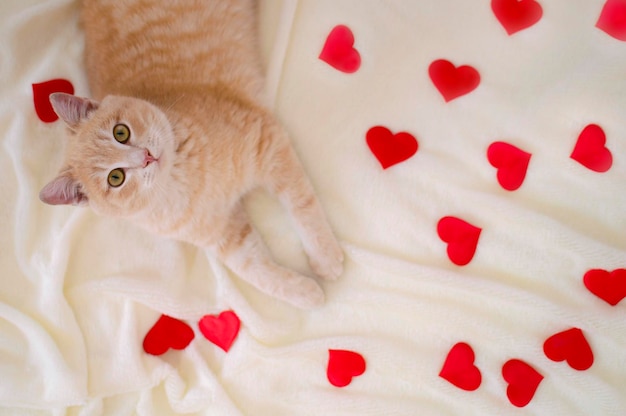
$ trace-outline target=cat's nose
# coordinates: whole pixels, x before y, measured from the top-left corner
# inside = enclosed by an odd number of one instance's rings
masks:
[[[154,158],[150,153],[148,149],[144,149],[144,159],[143,166],[144,168],[148,166],[149,164],[153,162],[158,161],[158,159]]]

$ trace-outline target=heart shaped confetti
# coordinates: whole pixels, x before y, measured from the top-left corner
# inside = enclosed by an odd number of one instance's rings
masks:
[[[219,347],[226,352],[228,352],[237,336],[240,329],[240,320],[236,314],[232,311],[224,311],[217,316],[213,315],[207,315],[201,318],[198,325],[201,333],[211,342]]]
[[[350,384],[353,378],[362,375],[366,369],[366,363],[362,355],[356,352],[345,350],[336,350],[330,349],[327,368],[327,377],[330,383],[336,387],[344,387]]]
[[[570,157],[589,169],[596,172],[602,173],[608,171],[612,165],[612,155],[609,149],[605,146],[606,142],[606,137],[602,128],[595,124],[590,124],[585,127],[580,134],[574,149]]]
[[[361,58],[360,54],[354,47],[355,40],[352,31],[347,26],[339,25],[332,29],[327,38],[318,58],[327,63],[334,68],[345,73],[354,73],[360,68],[361,62]]]
[[[600,269],[593,269],[584,274],[583,280],[585,287],[592,293],[601,299],[613,306],[617,305],[620,301],[626,297],[626,269],[617,269],[611,272]]]
[[[495,142],[490,145],[487,152],[487,158],[491,165],[497,169],[497,179],[500,185],[505,189],[509,191],[513,191],[519,189],[524,182],[531,157],[531,154],[524,151],[508,143],[502,142]]]
[[[597,22],[596,27],[602,30],[606,33],[614,38],[622,41],[626,41],[626,0],[608,0],[604,6]]]
[[[566,361],[574,370],[583,371],[591,367],[594,361],[594,356],[590,346],[581,329],[577,328],[570,329],[550,336],[544,343],[543,347],[545,355],[551,360],[557,362]]]
[[[492,0],[491,7],[494,14],[506,31],[509,36],[533,25],[541,19],[543,12],[541,5],[536,0]]]
[[[195,337],[195,335],[191,327],[185,323],[179,320],[163,314],[146,335],[143,342],[143,348],[146,353],[157,356],[165,353],[170,349],[181,350],[187,347]]]
[[[388,129],[382,126],[375,126],[368,130],[366,134],[366,141],[371,151],[378,160],[384,170],[385,169],[408,159],[414,155],[418,149],[418,142],[414,136],[406,132],[402,132],[394,134]]]
[[[474,391],[481,385],[482,377],[480,370],[474,365],[475,355],[471,346],[466,343],[460,342],[451,348],[448,354],[441,370],[439,376],[443,378],[458,388],[468,391]]]
[[[449,61],[441,59],[431,63],[429,67],[429,75],[433,83],[447,102],[459,97],[467,94],[477,88],[480,83],[480,76],[477,70],[470,66],[465,65],[457,67]]]
[[[473,258],[475,254],[482,229],[475,226],[461,219],[452,216],[448,216],[443,218],[438,222],[437,229],[438,234],[441,240],[448,244],[447,253],[450,260],[455,264],[461,266],[467,265]]]
[[[509,400],[515,407],[524,407],[531,401],[534,396],[536,391],[544,377],[536,370],[528,364],[523,361],[517,359],[513,359],[506,362],[502,368],[502,374],[504,379],[508,384],[506,393]]]
[[[53,79],[40,83],[36,83],[32,84],[33,99],[35,111],[37,115],[43,122],[50,123],[58,120],[58,116],[55,112],[49,100],[49,96],[53,93],[57,92],[61,92],[69,94],[74,94],[74,88],[71,82],[65,79]]]

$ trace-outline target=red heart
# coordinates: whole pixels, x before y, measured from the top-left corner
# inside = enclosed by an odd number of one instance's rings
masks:
[[[515,33],[533,25],[541,19],[543,12],[541,5],[536,0],[492,0],[491,7],[494,14],[510,36]]]
[[[470,224],[465,221],[455,217],[448,216],[441,219],[438,224],[437,229],[438,234],[442,241],[448,243],[447,252],[449,259],[455,264],[461,266],[468,264],[472,259],[476,251],[482,229]]]
[[[388,129],[382,126],[375,126],[368,130],[366,134],[366,141],[371,151],[378,160],[384,169],[406,160],[415,154],[418,149],[418,142],[414,136],[405,132],[394,134]]]
[[[352,31],[347,27],[343,25],[338,25],[330,32],[328,36],[321,52],[319,58],[341,72],[348,73],[354,73],[360,68],[361,60],[360,54],[353,46],[355,41]]]
[[[543,347],[545,355],[551,360],[558,362],[565,361],[575,370],[584,371],[591,367],[594,361],[594,357],[591,348],[582,331],[578,328],[571,328],[571,329],[555,334],[548,338],[544,343]]]
[[[591,124],[585,127],[580,134],[574,149],[570,157],[589,169],[593,171],[602,173],[608,171],[612,165],[612,155],[609,149],[605,146],[606,142],[606,137],[603,130],[599,125]]]
[[[208,340],[222,349],[226,352],[228,352],[239,332],[240,328],[240,320],[236,314],[232,311],[224,311],[217,316],[213,315],[205,315],[199,322],[199,328],[201,332]]]
[[[620,301],[626,297],[626,269],[617,269],[611,272],[599,269],[588,270],[583,279],[584,284],[589,291],[608,303],[613,306],[617,305]]]
[[[531,154],[524,151],[510,144],[503,142],[495,142],[490,145],[487,152],[488,159],[491,165],[497,169],[497,179],[500,185],[505,189],[510,191],[517,190],[522,184],[525,178],[530,160]]]
[[[480,76],[477,70],[470,66],[465,65],[456,67],[449,61],[441,59],[431,63],[429,67],[429,75],[433,83],[447,102],[473,91],[480,83]]]
[[[188,346],[195,336],[191,327],[185,323],[177,319],[164,315],[163,314],[146,335],[143,342],[143,348],[146,353],[153,355],[162,355],[170,349],[182,350]]]
[[[603,7],[601,14],[595,26],[614,38],[622,41],[626,41],[626,0],[608,0]]]
[[[366,369],[366,363],[361,354],[352,351],[344,350],[334,350],[330,349],[327,370],[327,378],[332,385],[338,387],[344,387],[350,384],[353,378],[362,375]]]
[[[506,362],[502,368],[502,374],[505,381],[509,384],[507,388],[507,396],[512,405],[518,407],[524,407],[531,401],[539,385],[544,378],[541,374],[528,364],[520,360],[513,359]]]
[[[50,94],[57,92],[62,92],[70,94],[74,94],[74,87],[70,81],[63,79],[54,79],[45,82],[32,84],[33,98],[35,110],[38,116],[43,122],[50,123],[56,121],[58,117],[53,108],[49,100]]]
[[[468,391],[474,391],[481,385],[482,377],[480,370],[474,365],[475,355],[471,346],[465,343],[461,342],[452,347],[447,356],[439,376],[443,378],[459,388]]]

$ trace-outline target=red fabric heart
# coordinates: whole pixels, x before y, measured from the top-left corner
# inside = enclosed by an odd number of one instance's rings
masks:
[[[319,57],[320,59],[339,71],[346,73],[355,73],[360,67],[361,61],[361,57],[359,53],[354,47],[355,40],[352,31],[347,27],[343,25],[338,25],[330,31]]]
[[[366,369],[366,363],[362,355],[356,352],[345,350],[336,350],[330,349],[327,370],[327,378],[332,385],[338,387],[344,387],[350,384],[353,378],[362,375]]]
[[[620,301],[626,297],[626,269],[617,269],[611,272],[599,269],[588,270],[583,279],[584,284],[589,291],[606,302],[613,306],[617,305]]]
[[[481,385],[482,377],[480,370],[474,365],[475,355],[471,346],[465,343],[461,342],[452,347],[447,356],[439,376],[443,378],[458,388],[468,391],[474,391]]]
[[[507,396],[512,405],[518,407],[524,407],[531,401],[539,385],[544,378],[541,374],[528,364],[520,360],[513,359],[506,362],[502,368],[502,373],[504,380],[508,383],[507,392]]]
[[[199,322],[199,328],[201,332],[208,340],[222,349],[226,352],[228,352],[237,336],[240,329],[240,320],[236,314],[232,311],[224,311],[217,316],[213,315],[205,315]]]
[[[593,171],[602,173],[608,171],[612,165],[612,155],[609,149],[605,146],[606,142],[606,137],[603,129],[599,126],[594,124],[590,124],[583,129],[579,136],[574,149],[570,157],[589,169]]]
[[[431,63],[429,67],[429,75],[433,83],[447,102],[464,95],[474,90],[480,83],[480,76],[477,70],[470,66],[465,65],[456,67],[449,61],[441,59]]]
[[[531,158],[531,154],[524,151],[508,143],[502,142],[495,142],[490,145],[487,152],[488,160],[492,166],[498,169],[497,174],[497,179],[500,185],[505,189],[511,191],[517,190],[523,184]]]
[[[582,331],[578,328],[573,328],[550,336],[544,343],[543,347],[545,355],[551,360],[557,362],[566,361],[574,370],[584,371],[591,367],[594,361],[594,357],[591,348]]]
[[[506,31],[509,36],[517,32],[527,28],[535,24],[541,19],[543,12],[541,5],[536,0],[492,0],[491,7],[494,14]]]
[[[143,348],[146,353],[157,356],[166,353],[170,348],[178,350],[181,350],[187,347],[195,337],[195,335],[191,327],[185,323],[179,320],[163,314],[146,335],[143,342]]]
[[[603,7],[601,14],[596,24],[596,27],[602,30],[609,35],[621,41],[626,41],[626,0],[608,0]]]
[[[63,79],[55,79],[44,82],[32,84],[33,100],[36,113],[42,122],[50,123],[58,120],[58,116],[55,112],[49,100],[50,94],[57,92],[62,92],[70,94],[74,94],[74,87],[70,81]]]
[[[443,218],[438,222],[437,231],[441,240],[448,244],[447,253],[450,260],[455,264],[461,266],[467,265],[473,258],[476,251],[479,239],[482,229],[470,224],[465,221],[455,217],[448,216]]]
[[[415,154],[418,149],[418,142],[414,136],[406,132],[402,132],[394,134],[387,128],[382,126],[375,126],[368,130],[366,134],[366,141],[371,151],[378,160],[384,170],[385,169],[406,160]]]

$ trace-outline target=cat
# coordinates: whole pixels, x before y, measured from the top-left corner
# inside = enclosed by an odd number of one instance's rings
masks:
[[[324,303],[325,295],[317,281],[275,263],[258,232],[251,223],[243,205],[244,198],[251,190],[262,187],[276,195],[292,218],[313,271],[322,279],[335,280],[342,274],[344,256],[285,130],[264,101],[264,83],[257,34],[257,3],[251,0],[84,0],[81,17],[85,38],[85,64],[92,99],[61,93],[51,94],[50,101],[55,111],[68,127],[64,162],[57,177],[42,188],[40,198],[44,203],[88,206],[100,215],[124,218],[154,233],[207,248],[238,276],[265,293],[301,308],[314,308]]]

